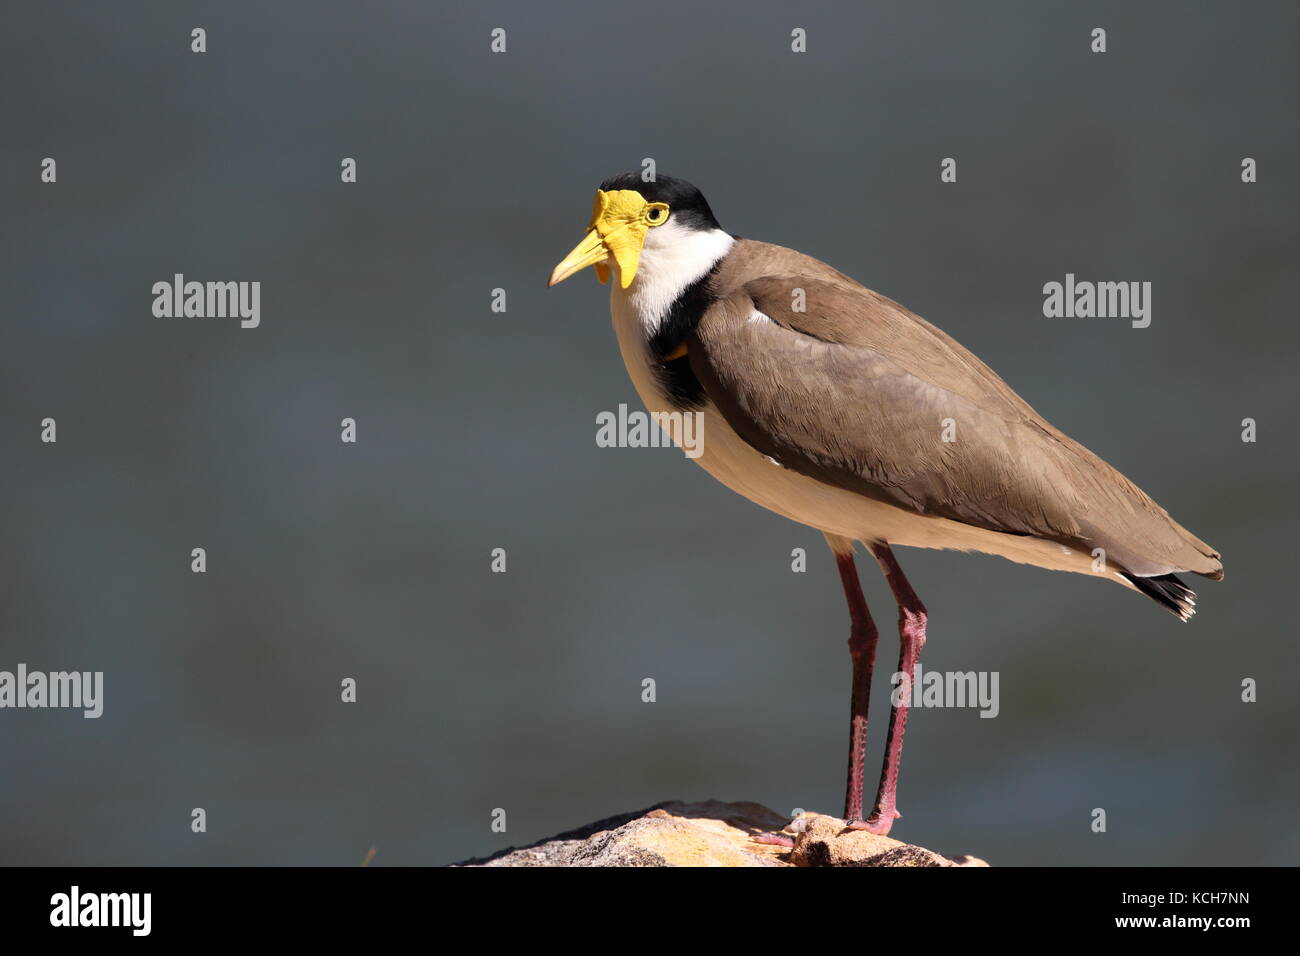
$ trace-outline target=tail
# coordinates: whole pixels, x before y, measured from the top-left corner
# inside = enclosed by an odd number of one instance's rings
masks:
[[[1123,572],[1124,577],[1138,590],[1154,600],[1179,617],[1182,621],[1187,621],[1195,612],[1195,593],[1190,589],[1173,573],[1150,577],[1143,577]]]

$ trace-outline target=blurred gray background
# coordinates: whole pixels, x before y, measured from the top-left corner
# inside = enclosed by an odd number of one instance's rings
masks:
[[[932,614],[923,668],[1000,671],[1001,716],[982,721],[972,709],[912,713],[895,836],[1002,864],[1291,864],[1300,851],[1295,628],[1297,183],[1300,8],[1293,3],[876,3],[436,4],[10,3],[0,44],[3,191],[0,668],[104,670],[105,715],[95,722],[66,711],[0,711],[0,861],[12,864],[344,864],[439,864],[668,799],[723,798],[840,812],[847,728],[847,615],[821,536],[741,500],[671,449],[597,449],[595,414],[638,402],[615,349],[605,290],[590,272],[548,291],[545,276],[581,235],[598,181],[647,158],[700,186],[728,230],[810,252],[926,316],[985,359],[1043,414],[1129,475],[1226,558],[1226,582],[1196,581],[1201,611],[1189,626],[1125,589],[978,556],[901,550],[899,557]],[[193,279],[262,281],[262,327],[243,331],[234,319],[155,319],[150,286],[178,271]],[[1041,286],[1065,277],[1153,282],[1153,322],[1043,318]],[[873,563],[860,561],[888,672],[896,654],[890,597]],[[869,767],[874,785],[888,702],[877,682]],[[1259,183],[1240,183],[1241,157],[1258,159]],[[339,182],[342,157],[358,159],[359,183]],[[1107,28],[1109,53],[1089,52],[1092,27]],[[494,547],[508,549],[508,574],[488,573]],[[940,184],[939,161],[958,159],[958,183]],[[44,156],[58,159],[58,184],[39,183]],[[1259,680],[1259,703],[1240,703],[1242,678]],[[339,442],[342,417],[358,420],[358,444]],[[489,53],[491,28],[507,29],[508,53]],[[208,549],[208,573],[190,573],[191,548]],[[793,547],[809,549],[808,573],[790,573]],[[45,416],[58,419],[57,445],[38,441]],[[208,53],[190,53],[192,27],[208,30]],[[342,678],[357,678],[358,703],[339,702]],[[191,808],[207,809],[208,833],[190,833]],[[1108,833],[1089,832],[1092,808],[1108,810]],[[808,53],[790,53],[792,28],[807,29]],[[1259,442],[1240,441],[1242,418],[1259,421]],[[640,702],[642,678],[657,679],[658,703]],[[494,287],[508,290],[508,313],[489,311]],[[508,834],[489,831],[495,807],[508,810]]]

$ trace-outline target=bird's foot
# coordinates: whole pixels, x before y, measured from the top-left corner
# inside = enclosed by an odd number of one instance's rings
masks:
[[[750,838],[755,842],[761,844],[779,846],[787,848],[793,848],[794,844],[794,840],[791,836],[781,833],[768,832],[755,834]]]
[[[895,809],[874,812],[867,820],[860,820],[846,821],[846,828],[856,830],[863,830],[878,835],[888,835],[892,827],[894,821],[902,816],[900,812]]]

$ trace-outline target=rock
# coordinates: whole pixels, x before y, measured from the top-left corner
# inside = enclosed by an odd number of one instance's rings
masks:
[[[969,856],[953,857],[860,830],[847,830],[842,819],[811,812],[801,814],[792,821],[757,803],[711,801],[692,803],[671,801],[644,810],[607,818],[523,848],[509,848],[485,859],[473,859],[454,865],[499,867],[600,866],[988,866],[984,861]],[[756,837],[781,831],[792,840],[793,847],[759,843]]]

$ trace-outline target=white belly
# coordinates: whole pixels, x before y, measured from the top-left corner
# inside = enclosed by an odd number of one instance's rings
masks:
[[[816,480],[785,468],[744,442],[711,403],[703,409],[703,427],[694,435],[703,452],[693,460],[730,489],[777,514],[825,532],[858,541],[926,548],[978,551],[1049,569],[1093,574],[1091,555],[1043,539],[990,532],[939,517],[922,516]],[[639,319],[616,287],[610,296],[613,323],[622,356],[632,382],[649,413],[674,411],[651,370]],[[1112,572],[1100,575],[1129,585],[1119,574]],[[680,435],[671,436],[680,444]]]

